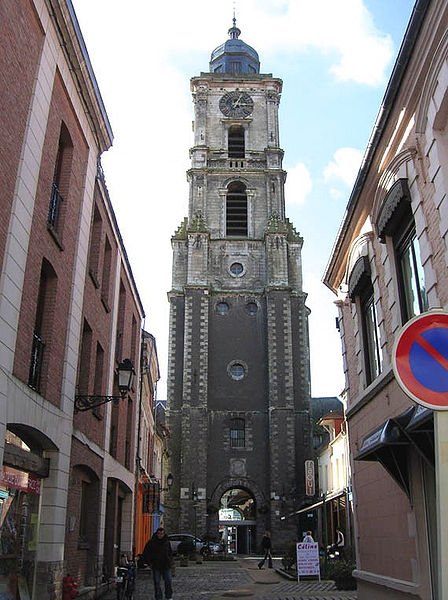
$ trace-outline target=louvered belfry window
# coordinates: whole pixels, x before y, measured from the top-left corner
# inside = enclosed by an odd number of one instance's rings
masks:
[[[244,184],[240,182],[233,182],[229,184],[226,200],[226,236],[243,237],[247,237],[248,229],[248,220],[247,199],[246,188]]]

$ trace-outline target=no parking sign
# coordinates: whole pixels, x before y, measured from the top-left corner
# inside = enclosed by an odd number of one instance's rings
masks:
[[[448,410],[448,313],[444,311],[431,311],[413,318],[403,327],[395,343],[392,357],[394,374],[400,386],[415,402],[434,410]]]

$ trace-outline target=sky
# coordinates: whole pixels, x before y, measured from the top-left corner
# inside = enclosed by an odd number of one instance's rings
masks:
[[[186,173],[190,166],[189,149],[193,144],[190,78],[208,70],[211,51],[227,39],[234,11],[242,39],[257,50],[261,64],[260,71],[283,79],[283,91],[280,106],[280,144],[285,152],[283,167],[288,173],[285,189],[287,215],[304,239],[302,256],[304,284],[310,315],[311,396],[338,396],[344,388],[340,338],[336,328],[336,297],[321,281],[414,4],[413,0],[227,0],[126,0],[72,0],[114,135],[113,147],[101,156],[107,186],[146,315],[144,328],[156,337],[161,376],[157,391],[159,401],[166,398],[169,309],[167,293],[170,289],[172,261],[171,238],[188,211],[188,189]]]

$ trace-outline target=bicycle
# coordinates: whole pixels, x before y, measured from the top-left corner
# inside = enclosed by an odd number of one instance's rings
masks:
[[[135,588],[136,568],[135,563],[132,562],[124,566],[117,567],[116,582],[117,600],[133,600],[134,596]]]

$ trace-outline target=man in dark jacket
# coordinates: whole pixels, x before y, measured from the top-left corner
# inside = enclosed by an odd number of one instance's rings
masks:
[[[161,585],[162,578],[164,582],[166,600],[172,600],[172,575],[171,571],[173,559],[172,558],[172,550],[171,545],[163,527],[159,527],[152,537],[147,543],[143,551],[143,556],[148,565],[150,565],[153,573],[153,578],[155,594],[155,600],[163,600],[163,595]]]
[[[258,569],[262,569],[267,558],[268,560],[268,567],[273,568],[272,558],[271,551],[271,535],[270,531],[266,530],[262,539],[261,545],[262,547],[262,552],[264,552],[264,556],[262,560],[258,564]]]

